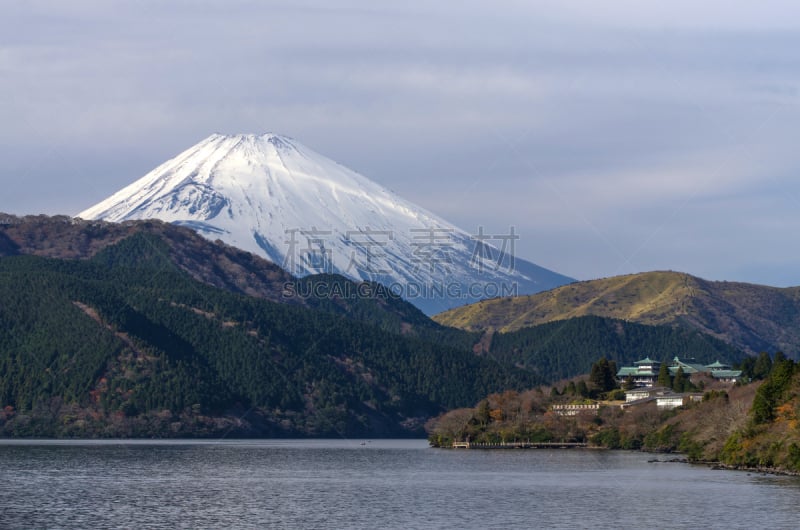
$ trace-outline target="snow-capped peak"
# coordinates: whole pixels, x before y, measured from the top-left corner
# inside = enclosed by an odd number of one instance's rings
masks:
[[[379,281],[430,313],[490,296],[536,292],[565,283],[570,279],[513,257],[514,237],[471,235],[420,207],[401,198],[380,185],[311,150],[294,139],[273,133],[228,135],[214,134],[158,167],[135,182],[78,215],[83,218],[116,221],[154,218],[192,227],[211,239],[218,239],[271,260],[297,275],[332,271],[355,279]]]

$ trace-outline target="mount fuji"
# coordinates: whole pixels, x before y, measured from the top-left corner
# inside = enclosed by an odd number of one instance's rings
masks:
[[[520,237],[511,231],[499,235],[467,232],[286,136],[270,134],[212,135],[111,196],[77,215],[84,219],[118,222],[151,218],[191,227],[209,239],[216,239],[266,258],[299,277],[319,273],[337,273],[352,279],[379,282],[429,314],[490,297],[517,294],[531,294],[572,282],[572,279],[514,256],[514,243]]]

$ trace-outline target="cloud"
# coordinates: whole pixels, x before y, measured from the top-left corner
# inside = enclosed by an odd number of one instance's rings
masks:
[[[680,1],[656,5],[630,1],[594,2],[412,2],[389,6],[355,0],[333,7],[321,2],[102,2],[12,2],[0,20],[0,178],[3,184],[0,209],[15,212],[76,212],[122,187],[212,132],[231,133],[273,131],[289,135],[470,230],[481,224],[500,230],[512,224],[531,235],[524,256],[581,279],[635,269],[682,267],[703,270],[708,277],[753,273],[754,267],[731,268],[727,227],[737,227],[742,244],[779,257],[772,268],[759,256],[765,270],[785,271],[796,255],[776,242],[795,238],[786,197],[796,196],[798,109],[798,9],[793,3],[772,1],[757,4]],[[766,223],[774,237],[759,236],[758,223]]]
[[[668,2],[645,3],[634,0],[613,0],[603,3],[602,7],[590,0],[561,0],[544,2],[546,11],[554,18],[566,22],[599,26],[633,28],[639,30],[681,29],[727,31],[769,31],[798,28],[800,6],[790,0],[766,0],[758,3],[711,0],[696,2],[689,0],[676,0]],[[541,9],[542,3],[537,2],[531,9]],[[517,4],[525,6],[525,1]]]

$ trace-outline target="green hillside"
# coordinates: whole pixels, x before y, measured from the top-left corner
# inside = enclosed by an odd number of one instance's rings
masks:
[[[281,303],[315,308],[378,324],[386,329],[412,333],[416,325],[439,327],[414,306],[405,302],[387,290],[371,290],[379,296],[331,296],[321,297],[304,295],[314,291],[313,284],[322,282],[332,294],[343,293],[360,294],[356,284],[341,277],[318,275],[298,280],[276,265],[259,257],[218,241],[211,242],[190,229],[155,220],[114,223],[99,221],[87,221],[61,216],[50,217],[41,215],[20,217],[0,213],[0,256],[26,255],[73,260],[86,260],[127,238],[142,233],[158,236],[165,244],[163,257],[197,281],[232,292]],[[336,290],[334,283],[343,289]]]
[[[750,468],[768,468],[800,473],[800,364],[786,358],[776,358],[770,374],[755,394],[747,423],[732,434],[717,455],[720,461],[730,466]],[[696,435],[697,427],[693,428],[684,426],[689,435]]]
[[[583,316],[504,333],[493,333],[488,351],[491,357],[502,362],[512,363],[538,373],[548,382],[587,373],[593,362],[602,357],[616,361],[619,366],[628,365],[645,357],[669,362],[676,356],[683,358],[694,358],[698,363],[709,364],[718,359],[729,364],[741,361],[745,354],[740,350],[720,340],[693,330],[663,326],[650,326],[613,319],[591,316]]]
[[[742,351],[688,328],[644,325],[608,318],[582,316],[502,333],[466,331],[440,325],[378,284],[356,283],[339,276],[321,275],[297,279],[270,263],[226,245],[204,239],[188,229],[150,221],[116,224],[40,216],[26,217],[0,216],[0,427],[0,434],[20,436],[363,436],[418,436],[425,420],[446,410],[467,405],[492,392],[529,388],[586,372],[597,357],[604,356],[624,364],[642,358],[694,357],[699,361],[739,361]]]
[[[493,299],[454,309],[435,316],[434,320],[444,325],[475,331],[482,330],[512,331],[549,322],[589,315],[599,316],[652,325],[680,326],[704,332],[751,353],[781,350],[795,358],[800,352],[800,288],[779,288],[732,282],[712,282],[678,272],[650,272],[575,283],[534,295]]]
[[[195,281],[171,262],[168,245],[155,234],[138,233],[97,253],[91,260],[57,260],[26,256],[0,257],[0,406],[11,413],[0,428],[5,435],[119,436],[220,435],[296,436],[417,435],[425,419],[446,409],[470,403],[487,392],[531,386],[537,379],[530,373],[476,356],[470,351],[388,331],[374,325],[327,312],[235,294]]]

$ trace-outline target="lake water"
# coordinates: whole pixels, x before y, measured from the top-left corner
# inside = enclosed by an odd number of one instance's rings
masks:
[[[799,528],[800,520],[800,482],[798,478],[719,470],[685,464],[648,462],[654,454],[593,450],[438,450],[428,448],[425,441],[375,440],[367,442],[344,440],[287,441],[67,441],[25,442],[4,440],[0,442],[0,528],[328,528],[401,529],[426,528]]]

